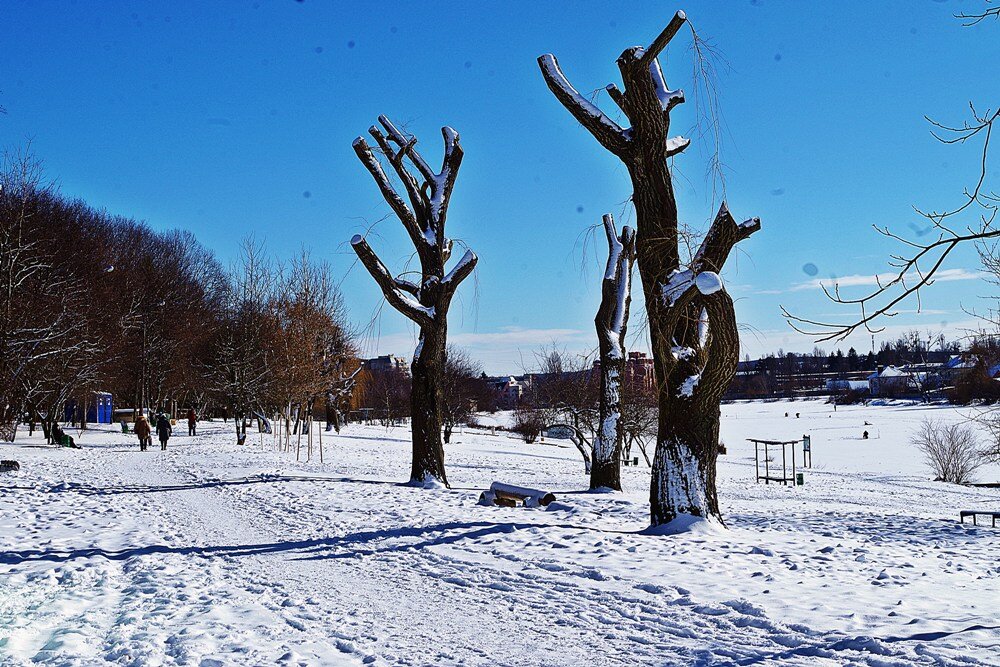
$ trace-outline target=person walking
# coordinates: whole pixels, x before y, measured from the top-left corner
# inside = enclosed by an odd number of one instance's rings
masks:
[[[189,436],[196,436],[196,429],[197,417],[195,411],[192,409],[188,409],[187,417]]]
[[[140,447],[140,451],[146,451],[148,446],[151,444],[151,429],[149,421],[144,414],[140,414],[137,418],[134,427],[134,431],[139,440]]]
[[[158,417],[156,425],[156,432],[161,445],[161,450],[167,450],[167,442],[172,432],[172,428],[169,419],[165,414],[161,413]]]

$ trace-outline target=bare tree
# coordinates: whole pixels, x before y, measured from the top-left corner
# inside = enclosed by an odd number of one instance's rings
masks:
[[[583,460],[585,473],[591,475],[592,467],[593,441],[598,428],[599,406],[599,391],[590,358],[586,356],[572,356],[554,346],[536,352],[538,372],[531,375],[529,388],[516,419],[523,435],[536,436],[549,429],[560,427],[569,431],[571,441],[580,453]]]
[[[622,417],[621,428],[623,432],[623,458],[628,459],[632,457],[632,446],[638,445],[647,465],[651,467],[652,463],[646,445],[651,441],[655,441],[658,419],[657,400],[655,388],[642,377],[637,377],[632,373],[627,373],[622,398]]]
[[[537,59],[548,87],[564,107],[608,150],[623,162],[631,177],[637,220],[636,254],[648,319],[659,406],[657,442],[650,491],[652,526],[666,524],[682,514],[721,519],[716,490],[716,459],[719,452],[720,398],[734,376],[739,356],[739,341],[733,303],[718,274],[735,245],[761,228],[757,218],[737,224],[724,202],[700,247],[686,265],[682,267],[680,228],[669,160],[689,146],[689,139],[669,136],[671,110],[685,100],[682,91],[668,89],[657,57],[685,23],[686,15],[679,11],[648,48],[630,47],[617,60],[625,90],[611,84],[605,89],[632,124],[625,129],[585,98],[570,84],[551,53]]]
[[[361,235],[354,235],[351,243],[360,260],[380,287],[386,299],[395,309],[419,326],[419,341],[411,364],[412,382],[411,402],[412,448],[411,485],[448,484],[445,471],[442,438],[441,386],[445,363],[448,309],[459,284],[471,274],[477,262],[477,256],[469,249],[450,271],[445,270],[452,253],[453,241],[444,235],[448,207],[463,155],[458,133],[450,127],[443,127],[444,155],[442,169],[436,174],[415,148],[416,138],[405,135],[384,116],[379,116],[380,129],[373,125],[368,131],[405,190],[410,205],[398,194],[366,140],[360,136],[353,144],[356,154],[374,179],[384,197],[407,232],[419,258],[421,276],[419,284],[392,275]]]
[[[489,391],[481,377],[483,371],[481,365],[474,361],[466,351],[454,346],[448,346],[442,387],[442,416],[444,444],[449,443],[455,426],[466,422],[473,415],[482,399]]]
[[[973,472],[986,463],[987,458],[978,441],[975,431],[971,425],[962,423],[945,424],[932,420],[924,420],[913,440],[918,449],[923,453],[939,481],[961,484],[971,481]]]
[[[599,408],[599,425],[594,440],[590,485],[590,489],[607,488],[621,491],[621,461],[624,439],[623,416],[623,383],[626,378],[626,351],[625,342],[631,297],[631,276],[635,253],[635,232],[626,225],[620,235],[616,232],[613,216],[607,213],[603,219],[609,250],[606,270],[602,280],[602,298],[595,320],[599,344],[601,378]]]
[[[278,341],[279,322],[274,310],[275,278],[273,268],[264,254],[262,244],[246,238],[242,243],[240,260],[231,270],[230,283],[226,290],[225,309],[215,349],[215,390],[232,410],[238,440],[246,438],[245,420],[254,413],[275,402],[271,397],[274,378],[271,372]]]

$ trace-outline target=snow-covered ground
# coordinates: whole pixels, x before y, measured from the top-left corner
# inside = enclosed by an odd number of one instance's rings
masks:
[[[922,418],[961,419],[955,409],[905,406],[832,408],[817,402],[724,405],[723,437],[730,453],[720,459],[720,492],[729,529],[669,537],[646,535],[648,469],[626,467],[624,494],[588,494],[578,453],[565,442],[525,444],[504,434],[461,433],[447,450],[451,491],[424,491],[398,485],[408,471],[408,431],[351,425],[339,437],[324,437],[325,461],[297,462],[266,439],[237,448],[228,424],[204,422],[199,437],[175,436],[167,452],[139,452],[131,437],[109,430],[87,430],[77,451],[40,446],[38,438],[0,447],[0,458],[20,460],[21,473],[0,475],[0,664],[102,665],[329,665],[346,664],[479,665],[959,665],[1000,664],[1000,529],[958,524],[959,509],[1000,508],[1000,490],[964,488],[929,481],[930,474],[907,440]],[[815,463],[802,488],[755,484],[750,437],[789,439],[812,434]],[[478,493],[495,480],[550,489],[559,499],[546,509],[479,507]],[[1000,482],[1000,468],[983,469],[982,479]]]

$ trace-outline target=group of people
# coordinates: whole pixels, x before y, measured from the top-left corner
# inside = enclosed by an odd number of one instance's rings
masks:
[[[161,451],[166,450],[168,441],[172,434],[172,428],[169,417],[161,412],[155,416],[155,427],[151,426],[150,422],[144,414],[139,414],[134,427],[134,431],[139,440],[140,450],[145,452],[152,443],[152,434],[154,430],[161,445]],[[197,415],[192,408],[187,414],[188,430],[190,436],[196,435]]]

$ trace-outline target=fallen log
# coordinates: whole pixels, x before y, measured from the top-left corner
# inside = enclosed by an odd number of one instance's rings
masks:
[[[514,507],[522,504],[527,507],[547,506],[556,499],[554,494],[542,490],[506,484],[498,482],[493,482],[489,490],[483,492],[480,497],[480,504]]]

